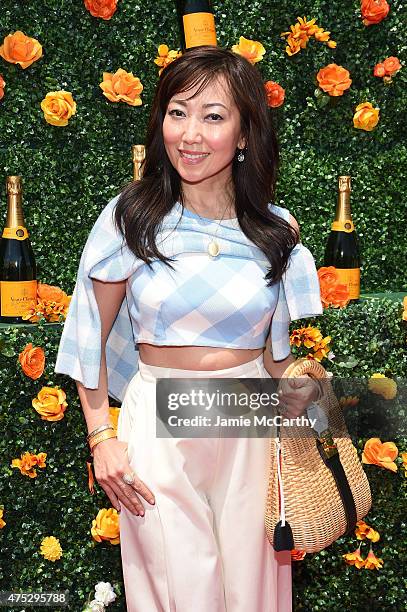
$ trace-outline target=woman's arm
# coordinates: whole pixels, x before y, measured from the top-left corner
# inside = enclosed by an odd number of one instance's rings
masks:
[[[103,282],[98,280],[92,279],[96,299],[101,321],[101,358],[99,384],[97,389],[91,389],[84,387],[81,382],[76,381],[78,392],[89,433],[95,429],[100,425],[110,423],[109,410],[106,358],[105,348],[106,342],[125,295],[126,289],[126,280],[115,282]]]

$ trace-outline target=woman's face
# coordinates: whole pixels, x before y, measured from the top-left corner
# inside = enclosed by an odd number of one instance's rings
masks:
[[[221,77],[209,85],[193,99],[186,99],[193,96],[199,85],[186,92],[175,94],[169,102],[163,124],[163,137],[167,155],[183,181],[195,183],[212,179],[229,179],[232,171],[232,163],[237,147],[241,149],[245,147],[245,139],[241,136],[240,119],[240,112],[229,92],[225,80]]]

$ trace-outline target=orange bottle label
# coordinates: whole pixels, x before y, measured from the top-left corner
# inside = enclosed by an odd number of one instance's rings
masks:
[[[6,317],[20,317],[34,303],[36,303],[37,291],[37,280],[32,280],[28,281],[0,281],[0,300],[1,308],[0,315]]]
[[[197,13],[193,13],[184,15],[183,18],[184,31],[185,35],[186,48],[204,45],[217,45],[215,23],[214,15],[212,13],[201,12]]]
[[[360,296],[360,268],[356,268],[346,269],[336,268],[337,275],[339,284],[346,284],[349,290],[350,299],[358,299]]]
[[[27,229],[23,226],[18,226],[14,227],[4,227],[2,235],[2,237],[11,239],[24,240],[28,238],[28,233]]]

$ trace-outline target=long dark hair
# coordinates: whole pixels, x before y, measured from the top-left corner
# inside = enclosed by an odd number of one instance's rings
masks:
[[[115,222],[135,256],[151,266],[151,258],[159,259],[172,267],[169,259],[159,252],[156,245],[156,237],[163,219],[178,200],[184,207],[180,176],[169,160],[164,146],[162,126],[169,102],[175,94],[188,91],[199,84],[198,94],[213,80],[223,76],[240,113],[242,134],[246,140],[245,159],[243,163],[239,162],[235,154],[232,164],[232,177],[235,194],[235,210],[241,229],[250,240],[263,251],[271,265],[266,275],[269,285],[279,280],[286,268],[291,251],[299,239],[298,234],[289,223],[269,210],[268,203],[273,202],[279,161],[279,148],[262,78],[258,69],[243,57],[228,50],[212,46],[201,46],[187,51],[163,70],[154,96],[146,137],[146,157],[142,166],[142,180],[128,184],[122,191],[115,210]]]

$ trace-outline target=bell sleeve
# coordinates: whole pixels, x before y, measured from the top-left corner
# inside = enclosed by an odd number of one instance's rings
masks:
[[[93,287],[92,278],[107,282],[112,282],[124,280],[130,277],[142,262],[138,260],[126,245],[120,232],[115,228],[113,218],[114,208],[119,195],[107,204],[96,221],[89,235],[81,256],[74,289],[61,336],[54,372],[67,375],[83,384],[85,388],[98,389],[101,361],[101,323],[99,311]],[[128,384],[138,369],[138,350],[134,339],[128,305],[127,288],[126,293],[106,342],[106,359],[109,396],[121,402]]]
[[[274,361],[282,360],[289,356],[291,350],[289,338],[289,324],[294,320],[317,316],[323,314],[323,307],[320,296],[320,286],[314,258],[309,249],[299,242],[291,252],[286,270],[279,283],[277,304],[271,320],[271,341],[270,345],[272,356]],[[273,210],[289,221],[289,211],[273,205]]]

